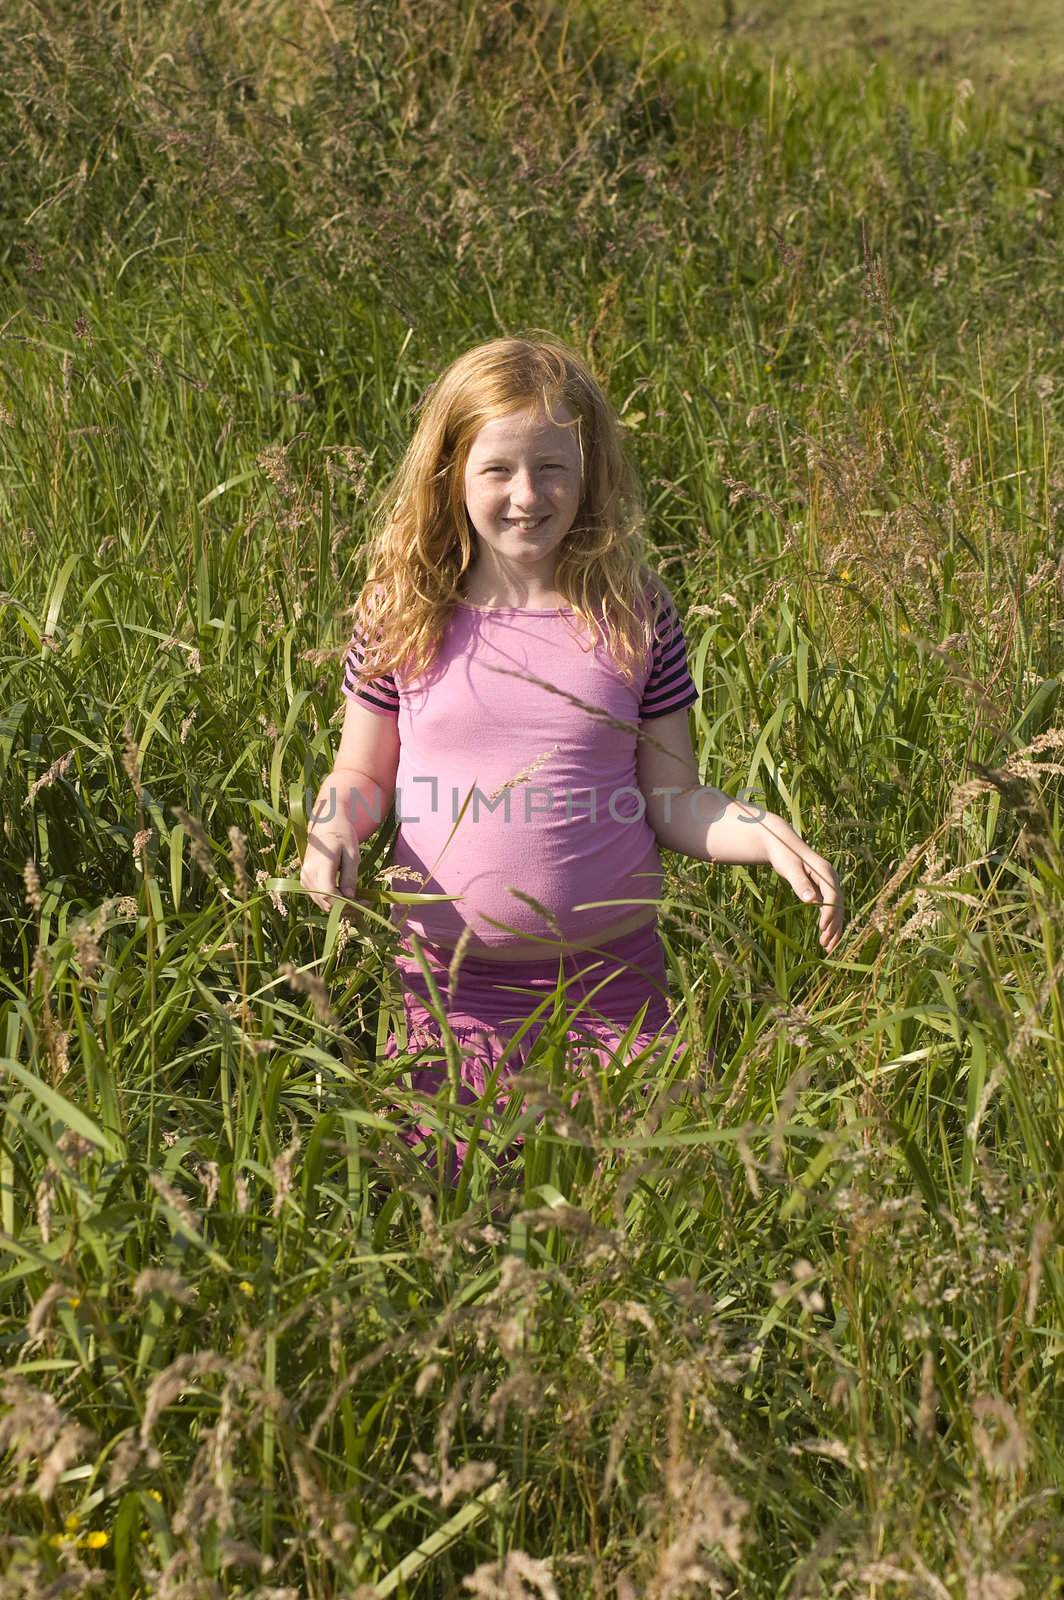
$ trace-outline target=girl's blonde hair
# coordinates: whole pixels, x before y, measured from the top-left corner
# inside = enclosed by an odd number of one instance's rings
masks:
[[[643,510],[638,478],[625,453],[622,429],[616,414],[585,363],[562,342],[550,336],[498,339],[473,347],[451,363],[422,398],[416,431],[397,469],[381,493],[373,515],[365,581],[351,612],[367,649],[357,676],[363,680],[397,670],[416,677],[430,665],[475,554],[475,530],[469,525],[464,496],[465,467],[473,440],[486,421],[542,404],[549,416],[560,401],[573,413],[582,460],[582,494],[576,518],[559,549],[553,586],[583,622],[598,633],[625,679],[631,681],[635,662],[649,659],[655,622],[669,590],[645,561],[643,538]]]

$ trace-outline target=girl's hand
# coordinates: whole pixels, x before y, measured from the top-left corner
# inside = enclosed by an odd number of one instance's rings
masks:
[[[840,940],[845,921],[845,912],[840,881],[836,872],[828,861],[816,853],[779,817],[763,819],[769,826],[770,837],[767,849],[767,860],[777,873],[788,882],[803,903],[820,903],[819,938],[826,954],[831,952]]]
[[[353,900],[357,897],[360,845],[353,829],[335,821],[308,830],[306,853],[302,864],[300,883],[320,909],[329,912],[334,901],[340,896]]]

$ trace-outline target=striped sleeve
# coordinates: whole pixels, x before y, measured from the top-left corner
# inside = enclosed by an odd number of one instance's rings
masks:
[[[394,675],[390,673],[382,676],[360,681],[358,673],[364,659],[364,636],[357,624],[344,659],[343,692],[348,699],[356,699],[375,712],[398,717],[400,703]]]
[[[648,720],[691,706],[699,700],[699,694],[688,668],[684,633],[677,611],[671,600],[667,599],[664,609],[655,626],[655,640],[650,673],[646,682],[640,708],[640,720]]]

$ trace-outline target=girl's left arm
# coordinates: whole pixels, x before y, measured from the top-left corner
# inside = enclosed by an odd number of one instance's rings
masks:
[[[783,818],[710,787],[699,785],[697,764],[690,737],[688,710],[684,709],[643,721],[637,746],[637,781],[646,804],[646,818],[662,847],[699,859],[727,864],[771,865],[803,901],[820,903],[819,941],[829,954],[840,940],[846,916],[839,877],[829,862],[812,850]]]

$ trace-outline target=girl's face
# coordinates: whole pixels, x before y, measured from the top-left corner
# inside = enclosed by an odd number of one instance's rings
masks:
[[[559,547],[575,521],[581,498],[581,460],[574,415],[566,405],[557,402],[552,408],[556,420],[552,421],[541,405],[485,422],[471,445],[464,476],[464,491],[467,513],[490,558],[494,557],[504,571],[515,568],[527,575],[549,582]]]

